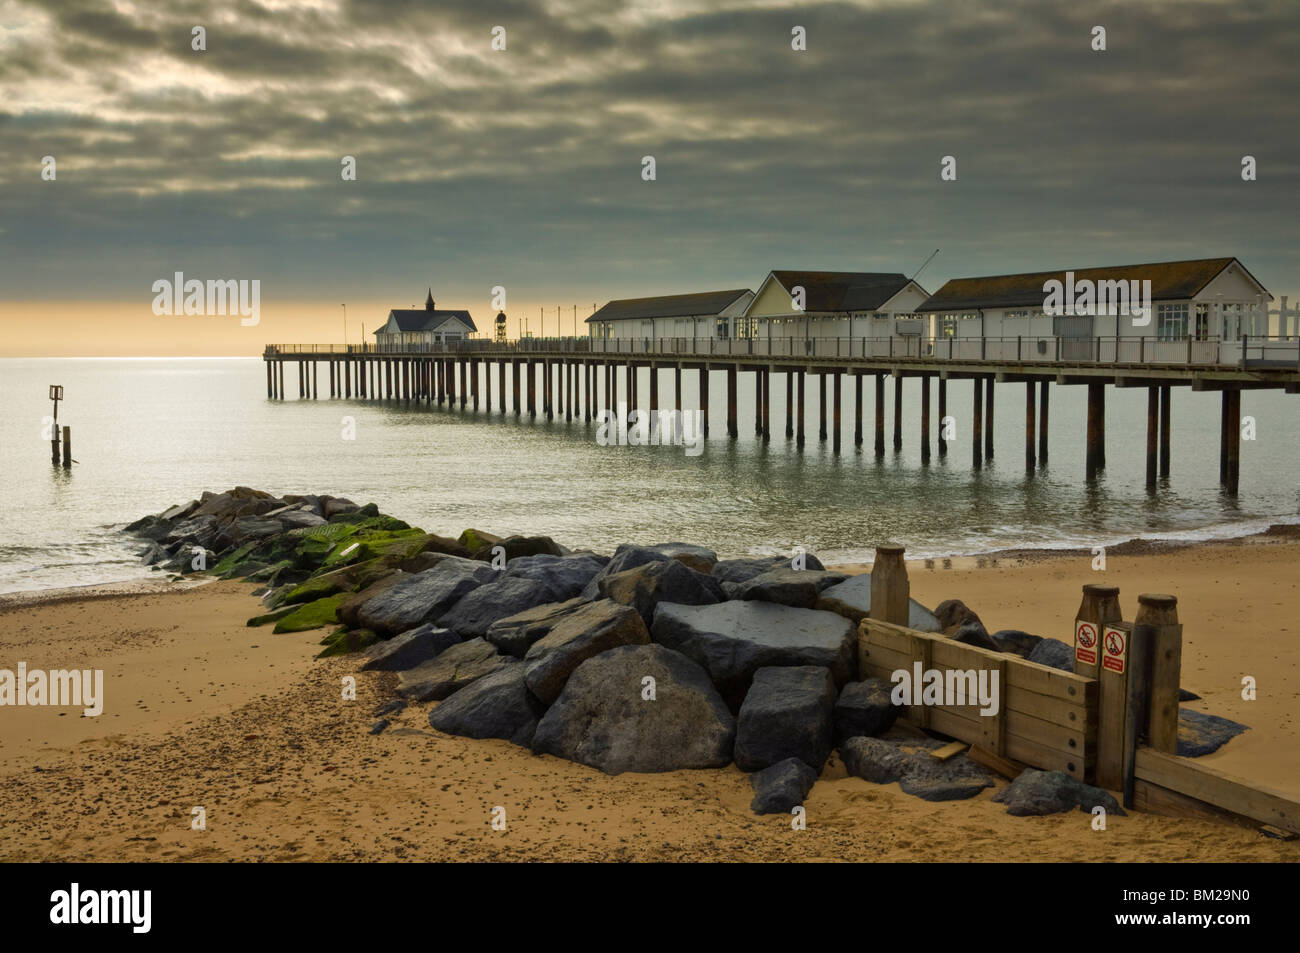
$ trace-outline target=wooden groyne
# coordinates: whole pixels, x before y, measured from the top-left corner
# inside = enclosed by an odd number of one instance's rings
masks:
[[[906,377],[920,380],[921,404],[917,436],[923,464],[930,461],[932,441],[939,457],[948,455],[945,428],[949,382],[969,382],[973,396],[971,453],[973,469],[994,455],[995,383],[1025,385],[1024,463],[1028,472],[1048,462],[1050,385],[1087,387],[1085,478],[1093,481],[1106,466],[1106,396],[1109,388],[1147,388],[1146,481],[1151,488],[1170,473],[1171,392],[1174,387],[1221,392],[1220,482],[1225,492],[1236,495],[1240,481],[1241,391],[1263,388],[1300,393],[1300,361],[1251,360],[1246,345],[1235,363],[1224,363],[1212,349],[1146,346],[1128,350],[1102,339],[1082,357],[1063,361],[1060,351],[1017,339],[1012,343],[979,339],[978,349],[952,338],[928,349],[895,348],[892,339],[874,346],[869,339],[818,340],[802,354],[774,353],[798,348],[754,347],[772,342],[678,339],[623,342],[572,338],[508,343],[473,340],[437,345],[267,345],[264,354],[268,399],[284,399],[287,364],[296,376],[299,399],[319,399],[322,377],[330,398],[419,401],[519,416],[591,420],[601,409],[682,410],[682,373],[696,372],[704,435],[710,434],[711,371],[725,375],[726,434],[739,437],[739,394],[743,379],[753,397],[755,434],[765,441],[771,438],[770,401],[773,374],[785,376],[785,437],[804,447],[808,377],[816,377],[820,438],[840,454],[844,440],[841,401],[846,376],[854,380],[854,446],[864,445],[864,380],[871,378],[874,400],[874,452],[883,456],[886,447],[885,380],[893,380],[892,448],[903,447],[902,385]],[[671,372],[674,402],[666,407],[660,391],[664,372]],[[931,415],[932,393],[937,399],[937,413]]]

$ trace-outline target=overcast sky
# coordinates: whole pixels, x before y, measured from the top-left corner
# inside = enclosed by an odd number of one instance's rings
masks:
[[[932,291],[950,277],[1236,254],[1274,294],[1300,292],[1295,226],[1300,205],[1300,4],[1293,0],[1184,0],[1180,2],[734,2],[730,0],[360,0],[0,1],[0,302],[10,339],[32,319],[12,302],[80,302],[82,315],[141,313],[132,330],[149,331],[152,282],[180,270],[190,277],[261,279],[263,311],[355,308],[373,329],[384,309],[420,303],[429,284],[440,306],[469,308],[485,328],[492,285],[505,285],[512,316],[540,305],[591,305],[615,297],[751,286],[775,268],[914,272],[935,247],[943,249],[919,280]],[[1258,158],[1258,182],[1241,181],[1242,156]],[[957,158],[957,182],[940,181],[942,156]],[[357,157],[357,181],[341,180],[342,156]],[[792,27],[806,28],[807,51],[791,50]],[[190,49],[193,26],[206,28],[206,52]],[[1106,52],[1091,50],[1093,26],[1106,27]],[[56,157],[57,180],[41,180],[44,155]],[[642,180],[642,156],[655,156],[657,180]],[[505,27],[507,51],[492,50],[493,26]]]

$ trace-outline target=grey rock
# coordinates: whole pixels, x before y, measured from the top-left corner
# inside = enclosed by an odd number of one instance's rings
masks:
[[[712,575],[721,582],[738,583],[746,582],[756,576],[777,568],[793,568],[791,559],[784,556],[765,557],[723,560],[717,562],[712,571]],[[814,555],[805,555],[803,571],[822,571],[825,567]]]
[[[849,578],[844,573],[810,570],[796,570],[784,565],[766,571],[744,582],[728,584],[727,590],[732,599],[766,601],[794,607],[815,608],[821,594],[825,589],[843,582]]]
[[[565,550],[548,536],[522,536],[516,535],[505,538],[498,543],[488,545],[485,552],[475,553],[480,558],[490,558],[492,547],[497,546],[504,548],[507,564],[515,559],[539,555],[564,556]]]
[[[819,773],[797,758],[788,758],[750,775],[751,786],[755,793],[750,809],[757,814],[788,813],[796,806],[801,805],[817,779]]]
[[[526,747],[531,743],[544,707],[530,694],[525,683],[523,662],[511,661],[502,667],[466,686],[431,711],[429,717],[430,726],[447,734],[475,738],[501,738]]]
[[[717,581],[688,567],[675,558],[659,561],[654,561],[620,572],[603,576],[598,582],[599,596],[635,608],[647,626],[652,624],[656,607],[662,602],[692,605],[712,604],[723,600],[724,595]]]
[[[383,732],[391,723],[386,719],[381,718],[373,722],[368,734],[377,735]]]
[[[656,611],[652,629],[654,640],[685,654],[704,667],[728,704],[738,711],[756,671],[766,666],[813,665],[829,668],[837,686],[853,679],[856,669],[854,626],[847,619],[832,613],[761,602],[730,601],[715,605],[695,606],[661,603]]]
[[[605,565],[597,575],[592,578],[582,591],[581,596],[588,601],[600,598],[600,582],[606,577],[653,562],[667,562],[670,557],[651,548],[629,544],[619,544],[614,555]]]
[[[980,621],[975,620],[966,622],[950,630],[945,630],[946,636],[954,641],[986,649],[992,651],[1001,651],[1000,647],[988,634]]]
[[[991,634],[990,638],[997,646],[1000,651],[1013,654],[1026,658],[1041,641],[1041,637],[1018,630],[1001,630]]]
[[[1083,783],[1063,772],[1026,769],[1006,788],[993,797],[995,802],[1007,805],[1007,813],[1016,816],[1037,816],[1061,813],[1076,808],[1089,814],[1095,806],[1101,806],[1110,814],[1125,815],[1117,800],[1103,789]]]
[[[283,513],[276,518],[286,529],[307,528],[324,525],[327,521],[322,517],[308,509],[293,509]]]
[[[467,685],[505,666],[509,660],[499,654],[493,646],[480,638],[457,644],[443,651],[440,655],[411,669],[399,672],[397,693],[406,698],[417,701],[441,700],[450,696]]]
[[[377,632],[395,634],[438,619],[471,590],[495,579],[496,572],[481,562],[453,557],[445,557],[431,568],[403,579],[363,604],[357,614],[362,625]]]
[[[872,678],[863,681],[851,682],[844,686],[836,702],[834,710],[835,736],[837,743],[841,743],[849,738],[857,736],[877,736],[885,733],[894,725],[899,713],[899,707],[894,705],[891,698],[893,686],[888,681],[878,678]]]
[[[561,619],[586,603],[580,596],[565,601],[543,604],[497,621],[490,626],[484,637],[498,648],[499,652],[522,659],[530,646],[548,634]]]
[[[556,601],[554,593],[546,584],[535,579],[519,576],[501,578],[469,591],[448,611],[439,617],[438,624],[454,630],[463,638],[484,637],[493,623],[534,607]]]
[[[990,773],[963,754],[941,761],[931,756],[926,749],[939,746],[940,742],[916,745],[878,738],[855,736],[841,744],[839,750],[849,774],[877,784],[899,783],[903,792],[928,801],[966,800],[994,784]]]
[[[950,599],[942,602],[935,608],[933,613],[942,628],[946,630],[950,628],[959,627],[969,623],[977,623],[984,632],[983,624],[978,615],[960,600]]]
[[[543,584],[552,593],[552,601],[562,601],[578,596],[592,579],[603,570],[608,561],[592,554],[577,554],[569,556],[544,555],[526,556],[507,561],[504,573],[507,578],[521,577],[531,579]]]
[[[558,698],[570,674],[585,660],[617,646],[650,642],[649,634],[643,621],[634,609],[605,599],[581,607],[563,617],[546,636],[534,643],[525,654],[526,680],[529,690],[546,705]]]
[[[702,668],[680,654],[657,644],[619,646],[583,661],[572,674],[559,697],[542,718],[533,740],[533,749],[589,765],[610,774],[724,767],[731,761],[735,735],[734,719]],[[645,677],[654,678],[655,695],[652,701],[645,697]]]
[[[817,608],[838,613],[856,624],[870,614],[870,573],[862,573],[823,591],[818,601]],[[908,627],[922,632],[941,633],[943,628],[935,615],[915,600],[909,600],[909,614]]]
[[[1183,757],[1199,757],[1215,752],[1230,740],[1248,729],[1248,726],[1220,716],[1180,708],[1178,725],[1177,754]]]
[[[832,749],[833,735],[833,710],[836,698],[836,687],[829,668],[814,666],[783,666],[758,668],[738,715],[735,749],[735,762],[742,771],[756,771],[793,757],[798,758],[818,772]]]
[[[377,718],[382,717],[399,712],[405,709],[407,703],[403,700],[399,699],[395,699],[378,705],[372,713]]]
[[[1074,652],[1073,646],[1059,640],[1051,638],[1044,638],[1035,645],[1026,658],[1029,661],[1045,665],[1068,672],[1073,672]]]
[[[1180,688],[1179,693],[1179,702],[1200,700],[1201,696],[1198,695],[1184,688]]]
[[[361,670],[401,671],[413,668],[437,656],[461,641],[455,632],[430,624],[424,624],[387,640],[377,643],[365,651]]]
[[[647,548],[683,563],[689,568],[701,573],[709,574],[718,561],[715,552],[699,545],[681,542],[667,542],[653,545]]]

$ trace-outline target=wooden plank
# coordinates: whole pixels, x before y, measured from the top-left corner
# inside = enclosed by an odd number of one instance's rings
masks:
[[[1168,817],[1223,822],[1254,829],[1259,827],[1258,822],[1224,810],[1207,803],[1135,778],[1132,804],[1125,805],[1142,812]]]
[[[965,742],[955,741],[944,746],[930,751],[931,756],[940,761],[946,761],[964,751],[969,747]]]
[[[969,759],[988,768],[1013,781],[1027,766],[1003,757],[998,756],[978,745],[972,745],[967,754]]]
[[[1008,733],[1005,740],[1004,756],[1044,770],[1061,770],[1083,781],[1092,769],[1092,763],[1086,750],[1081,754],[1055,748]],[[974,744],[980,743],[984,737],[981,727],[941,707],[929,708],[930,727],[934,730]]]
[[[911,640],[911,648],[912,666],[908,667],[913,670],[918,663],[923,673],[932,668],[932,650],[933,644],[930,640],[914,636]],[[916,720],[921,728],[926,729],[930,727],[931,721],[930,714],[932,706],[921,704],[914,704],[910,706],[909,715]],[[918,702],[922,685],[912,685],[913,702]]]
[[[1211,767],[1146,747],[1137,750],[1135,771],[1137,779],[1204,802],[1226,811],[1293,832],[1300,832],[1300,797],[1246,781]]]

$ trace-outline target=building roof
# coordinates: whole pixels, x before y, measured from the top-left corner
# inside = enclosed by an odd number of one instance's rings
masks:
[[[771,276],[788,292],[798,285],[805,289],[804,312],[839,312],[875,310],[908,285],[911,280],[901,273],[877,273],[794,271],[772,271]]]
[[[749,289],[733,289],[731,290],[616,300],[610,301],[588,318],[586,322],[663,317],[705,316],[718,314],[744,295],[751,293]]]
[[[954,279],[947,282],[916,310],[925,313],[1025,306],[1042,307],[1045,296],[1043,286],[1048,280],[1066,281],[1066,270],[1022,274]],[[1118,281],[1151,280],[1151,300],[1181,300],[1193,297],[1234,261],[1257,286],[1263,287],[1234,257],[1205,259],[1081,269],[1072,269],[1075,281]]]
[[[451,318],[461,320],[471,331],[478,332],[468,311],[462,310],[433,310],[425,309],[396,309],[389,312],[389,320],[395,318],[399,329],[403,332],[436,331]],[[388,324],[376,330],[375,334],[381,333]]]

